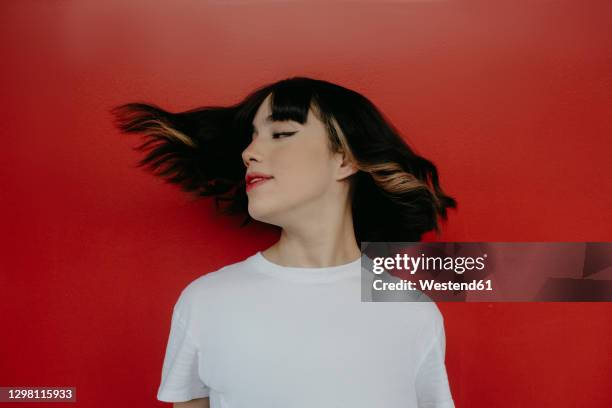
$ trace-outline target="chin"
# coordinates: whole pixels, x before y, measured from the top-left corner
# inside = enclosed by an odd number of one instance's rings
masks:
[[[252,204],[250,201],[248,207],[248,212],[251,218],[261,222],[270,223],[271,219],[272,212],[268,207],[266,209],[264,205],[260,205]]]

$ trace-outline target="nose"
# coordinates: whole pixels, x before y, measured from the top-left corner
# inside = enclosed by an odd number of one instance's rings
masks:
[[[249,166],[251,161],[260,161],[261,159],[261,155],[257,149],[255,147],[255,140],[253,140],[243,151],[241,155],[242,155],[242,159],[244,164],[248,169]]]

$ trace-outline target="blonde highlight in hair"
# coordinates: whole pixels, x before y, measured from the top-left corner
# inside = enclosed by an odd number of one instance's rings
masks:
[[[150,124],[150,131],[162,137],[178,141],[190,147],[195,148],[197,147],[196,143],[190,138],[188,136],[169,126],[165,123],[159,120],[152,120],[144,122],[143,125]]]
[[[402,194],[421,189],[426,190],[431,193],[433,198],[437,199],[427,184],[408,172],[404,171],[398,163],[377,163],[373,164],[364,164],[359,167],[369,174],[380,188],[391,194]]]
[[[358,170],[369,175],[379,188],[392,196],[398,196],[420,190],[427,191],[431,196],[437,208],[441,205],[440,201],[435,192],[427,183],[414,175],[408,172],[397,162],[390,162],[368,163],[357,160],[351,149],[349,141],[338,124],[336,119],[332,117],[328,122],[328,130],[330,142],[330,150],[333,152],[339,152],[346,155],[347,160],[351,161]],[[317,112],[317,116],[321,118],[320,108],[316,105],[311,108]],[[411,206],[415,204],[409,202],[403,202],[399,201],[400,205]],[[351,178],[351,185],[356,182]],[[350,197],[352,197],[352,188]]]

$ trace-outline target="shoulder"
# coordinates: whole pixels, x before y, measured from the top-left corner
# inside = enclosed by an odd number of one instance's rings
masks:
[[[410,327],[413,332],[422,334],[426,337],[436,336],[443,332],[444,324],[444,318],[437,305],[431,298],[421,291],[415,290],[372,290],[372,284],[376,278],[384,282],[393,283],[399,283],[401,279],[385,271],[381,274],[375,276],[370,270],[364,269],[368,272],[366,281],[362,281],[362,285],[367,285],[370,290],[366,294],[366,298],[368,302],[380,303],[381,302],[386,305],[379,305],[380,309],[392,314],[393,318],[405,323],[406,327]]]
[[[188,283],[182,290],[176,302],[175,309],[181,314],[186,314],[189,309],[213,302],[231,297],[242,287],[249,284],[249,281],[256,279],[260,275],[252,273],[251,262],[251,256],[241,260],[204,274]]]
[[[436,303],[432,301],[424,302],[418,303],[423,306],[423,313],[429,323],[432,327],[433,331],[438,336],[444,328],[444,318],[438,307]]]
[[[221,287],[233,284],[236,280],[242,279],[250,275],[249,270],[249,257],[204,274],[190,282],[183,290],[183,293],[187,296],[213,288],[221,288]]]
[[[387,291],[382,295],[390,297],[390,300],[382,300],[385,301],[391,301],[402,305],[398,306],[403,309],[403,313],[407,315],[421,327],[422,332],[435,336],[443,335],[444,325],[444,318],[436,303],[426,294],[417,290],[412,291],[404,290],[392,292]],[[398,282],[400,279],[385,272],[385,279],[389,281]]]

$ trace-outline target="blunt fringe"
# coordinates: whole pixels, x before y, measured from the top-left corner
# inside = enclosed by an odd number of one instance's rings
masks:
[[[356,239],[359,245],[363,242],[379,242],[420,241],[424,233],[433,230],[440,234],[439,218],[447,219],[447,208],[457,208],[457,201],[441,189],[436,167],[431,161],[415,153],[373,103],[359,93],[330,82],[303,77],[293,77],[257,88],[240,102],[231,106],[206,106],[182,112],[172,113],[150,103],[128,103],[111,109],[115,126],[126,134],[139,133],[144,141],[133,149],[145,153],[138,165],[197,197],[213,197],[217,210],[224,214],[244,214],[245,218],[241,226],[248,224],[252,219],[248,213],[248,201],[244,177],[246,170],[241,154],[250,144],[253,130],[252,123],[257,110],[268,95],[272,96],[272,119],[276,121],[292,120],[305,124],[310,108],[325,125],[328,131],[330,149],[334,152],[344,152],[359,170],[350,177],[350,196]]]

